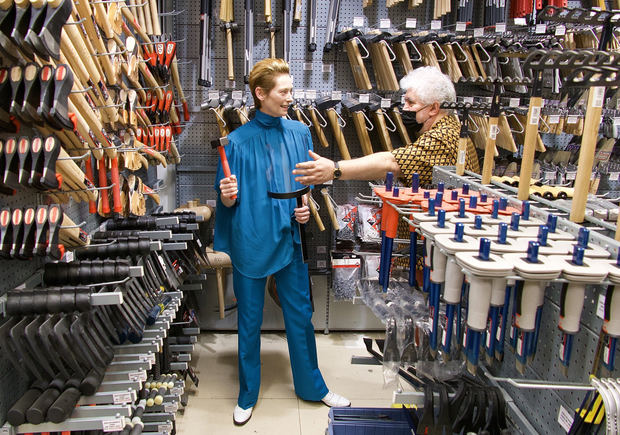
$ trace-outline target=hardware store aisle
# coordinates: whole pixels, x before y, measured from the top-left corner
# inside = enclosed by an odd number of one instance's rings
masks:
[[[183,414],[177,414],[177,429],[179,435],[265,434],[308,435],[324,434],[327,427],[328,409],[323,403],[306,402],[298,399],[294,393],[285,333],[263,333],[262,338],[262,376],[260,396],[251,419],[244,427],[235,427],[231,419],[238,393],[237,366],[237,335],[232,333],[203,333],[195,347],[191,363],[200,379],[199,389],[190,386],[188,405]],[[319,366],[329,388],[350,399],[354,407],[384,407],[392,405],[393,388],[383,388],[382,365],[354,365],[350,363],[352,356],[369,356],[361,337],[383,337],[384,333],[332,333],[328,335],[316,333]],[[405,390],[410,390],[409,385],[403,385]],[[188,377],[187,384],[192,385]]]

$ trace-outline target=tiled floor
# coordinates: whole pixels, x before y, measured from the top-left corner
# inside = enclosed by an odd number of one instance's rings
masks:
[[[201,335],[192,355],[192,364],[200,379],[199,388],[190,387],[188,406],[177,418],[177,428],[179,435],[228,434],[260,434],[313,435],[324,434],[327,426],[328,408],[323,404],[299,400],[294,393],[285,334],[262,334],[262,375],[260,396],[251,419],[244,427],[235,427],[231,419],[238,393],[237,366],[237,334],[207,333]],[[393,388],[383,388],[382,365],[351,365],[351,356],[368,356],[362,338],[365,334],[333,333],[329,335],[316,334],[319,363],[323,376],[329,388],[351,400],[353,406],[383,407],[392,405]]]

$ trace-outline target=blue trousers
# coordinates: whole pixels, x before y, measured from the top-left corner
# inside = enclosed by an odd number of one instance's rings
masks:
[[[301,249],[296,245],[294,260],[284,268],[274,274],[278,294],[283,312],[295,391],[300,398],[311,401],[319,401],[329,392],[318,367],[314,328],[311,322],[312,312],[309,289],[308,270],[301,257]],[[233,267],[234,290],[238,305],[238,363],[240,387],[238,405],[244,409],[254,406],[258,398],[261,374],[260,349],[261,328],[263,316],[266,278],[254,279],[246,277]]]

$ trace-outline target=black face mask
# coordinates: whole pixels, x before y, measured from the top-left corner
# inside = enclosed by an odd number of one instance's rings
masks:
[[[401,117],[404,125],[407,129],[410,134],[417,135],[420,131],[424,123],[417,122],[416,117],[417,111],[407,111],[403,110],[401,113]]]

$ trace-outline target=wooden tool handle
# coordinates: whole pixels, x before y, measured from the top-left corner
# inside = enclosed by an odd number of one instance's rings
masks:
[[[152,24],[154,35],[161,35],[161,30],[159,17],[157,5],[156,0],[149,0],[150,11],[152,20]]]
[[[372,144],[366,127],[365,120],[364,116],[362,112],[353,112],[351,115],[353,119],[356,131],[360,144],[362,151],[364,155],[368,155],[373,154]]]
[[[69,156],[63,148],[61,147],[56,165],[57,172],[59,171],[63,173],[63,179],[71,179],[74,185],[78,189],[85,189],[84,192],[88,198],[89,201],[96,201],[98,197],[97,190],[85,190],[91,187],[84,173],[73,160],[68,160]]]
[[[308,205],[311,212],[319,229],[320,232],[324,231],[325,229],[324,225],[314,202],[314,199],[310,196],[308,199]]]
[[[397,59],[400,63],[402,67],[403,71],[405,75],[412,71],[413,71],[413,65],[410,58],[409,53],[406,42],[403,42],[392,45]]]
[[[319,123],[318,117],[315,111],[316,109],[312,107],[312,108],[307,109],[314,127],[315,132],[319,141],[323,147],[328,147],[329,145],[322,127]]]
[[[584,220],[588,193],[590,185],[590,181],[598,136],[598,132],[602,121],[601,116],[605,87],[591,87],[589,91],[584,127],[579,155],[577,174],[574,186],[574,195],[571,206],[570,219],[573,222],[580,223]]]
[[[275,32],[274,30],[270,30],[270,56],[271,58],[275,58],[276,57],[275,38]]]
[[[375,128],[379,136],[380,141],[385,151],[392,151],[393,147],[391,141],[387,128],[383,112],[380,108],[379,110],[374,111],[374,115],[376,123]]]
[[[325,205],[327,209],[328,213],[329,216],[333,226],[333,229],[337,230],[341,229],[340,228],[332,202],[327,190],[327,188],[322,188],[321,193],[324,199]]]
[[[402,142],[406,146],[412,144],[410,137],[406,128],[403,122],[401,113],[397,107],[393,107],[392,111],[394,122]]]
[[[63,214],[63,219],[61,223],[61,227],[59,230],[59,237],[64,240],[70,242],[68,246],[86,246],[89,241],[88,236],[78,227],[76,225],[66,214]],[[76,227],[74,228],[65,228],[67,227]]]
[[[232,35],[232,31],[230,28],[226,28],[227,53],[228,77],[229,80],[234,81],[235,78],[234,73],[234,61],[233,52]]]
[[[359,50],[357,39],[350,39],[345,42],[345,47],[356,85],[359,89],[366,90],[373,89],[369,77]]]
[[[494,155],[496,150],[495,146],[498,130],[498,118],[494,117],[490,117],[488,121],[488,126],[489,128],[487,133],[484,156],[482,174],[482,184],[489,184],[492,174],[494,163]]]
[[[326,112],[330,124],[332,128],[333,134],[341,155],[343,159],[347,160],[351,159],[347,145],[344,136],[342,129],[338,122],[338,116],[334,108],[329,108]]]
[[[467,154],[467,146],[468,138],[466,137],[464,138],[460,138],[458,147],[456,167],[456,175],[463,175],[464,173]]]
[[[527,118],[523,148],[518,195],[518,200],[527,200],[529,196],[529,188],[533,166],[536,143],[538,132],[538,124],[542,103],[542,97],[531,97]]]

